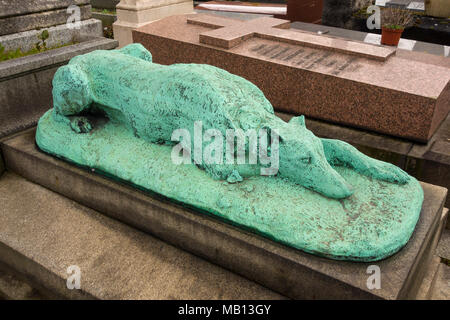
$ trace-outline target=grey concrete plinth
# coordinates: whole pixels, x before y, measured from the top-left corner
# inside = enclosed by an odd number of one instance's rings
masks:
[[[282,299],[283,297],[253,282],[170,245],[142,232],[136,230],[22,178],[12,173],[6,173],[0,179],[0,260],[24,276],[31,284],[44,286],[48,291],[59,297],[75,299]],[[78,266],[80,273],[80,290],[68,290],[66,282],[69,275],[67,271],[69,266]],[[29,285],[8,281],[6,291],[22,297],[31,291]],[[2,288],[2,275],[0,270],[0,291]]]
[[[401,251],[389,258],[382,261],[369,263],[357,263],[338,261],[317,257],[285,246],[227,224],[211,217],[144,193],[123,184],[114,182],[96,174],[79,168],[40,152],[34,144],[35,132],[31,129],[2,142],[2,149],[7,170],[13,171],[34,182],[91,208],[152,234],[165,241],[244,276],[288,297],[312,299],[324,298],[349,299],[392,299],[415,298],[425,275],[424,267],[431,259],[430,252],[434,251],[435,236],[442,228],[443,203],[447,194],[447,189],[423,183],[425,198],[419,221],[410,241]],[[379,266],[381,271],[381,289],[367,289],[368,276],[367,268],[374,264]]]
[[[35,13],[25,15],[13,16],[0,19],[0,35],[14,34],[14,33],[37,29],[41,28],[45,28],[62,24],[66,24],[72,14],[71,12],[67,12],[67,8],[55,10]],[[91,5],[84,5],[79,7],[80,8],[81,20],[86,20],[91,18]]]
[[[0,64],[0,111],[2,115],[0,118],[0,137],[25,129],[36,124],[38,119],[47,110],[49,105],[52,105],[52,82],[54,74],[59,67],[67,63],[72,57],[99,49],[112,49],[118,46],[117,41],[105,38],[89,37],[85,37],[80,43],[21,58],[5,61]]]

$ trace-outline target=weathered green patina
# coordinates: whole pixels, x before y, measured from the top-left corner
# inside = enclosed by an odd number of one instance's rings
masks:
[[[151,54],[140,45],[135,44],[116,51],[98,51],[74,58],[68,65],[60,68],[54,77],[54,108],[45,114],[39,122],[36,138],[38,146],[44,151],[86,167],[93,168],[146,189],[248,228],[278,241],[308,252],[337,259],[364,261],[378,260],[393,254],[407,243],[417,223],[423,199],[423,193],[419,183],[395,166],[367,157],[351,146],[341,141],[316,138],[305,126],[303,117],[297,117],[287,123],[275,116],[271,105],[258,88],[244,79],[217,68],[206,65],[183,64],[164,66],[151,63]],[[206,163],[177,165],[171,161],[171,136],[175,129],[186,128],[194,136],[194,121],[202,121],[203,130],[216,129],[225,136],[228,129],[257,130],[266,128],[271,132],[276,130],[280,136],[279,169],[277,176],[259,176],[261,165],[211,164]],[[203,142],[205,147],[211,142]]]

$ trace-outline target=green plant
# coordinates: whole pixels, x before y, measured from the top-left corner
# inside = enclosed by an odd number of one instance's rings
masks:
[[[389,29],[395,29],[397,30],[404,29],[412,25],[414,21],[414,16],[411,11],[397,8],[389,7],[390,8],[383,9],[381,17],[382,19],[382,26]]]
[[[40,42],[37,42],[35,46],[36,48],[39,52],[48,50],[47,49],[46,41],[49,37],[49,33],[48,30],[43,30],[42,33],[37,36],[42,42],[42,46]]]

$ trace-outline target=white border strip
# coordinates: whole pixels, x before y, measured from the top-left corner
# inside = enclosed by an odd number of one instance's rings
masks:
[[[253,6],[231,5],[209,4],[201,4],[196,8],[203,8],[212,10],[227,11],[238,12],[253,13],[279,15],[287,15],[287,7],[281,7],[259,6]]]

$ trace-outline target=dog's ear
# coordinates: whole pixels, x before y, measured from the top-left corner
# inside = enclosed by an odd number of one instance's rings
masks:
[[[305,119],[304,115],[300,115],[302,116],[294,117],[289,121],[289,124],[301,127],[306,127],[305,120]]]

